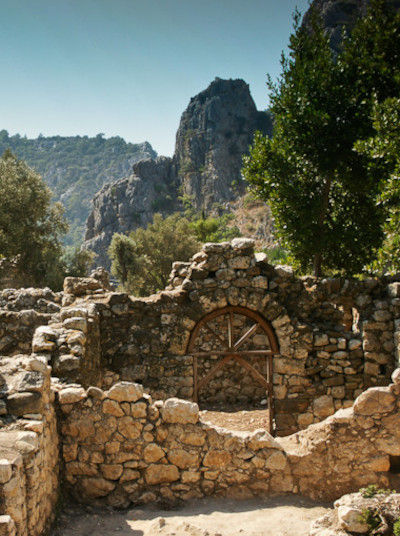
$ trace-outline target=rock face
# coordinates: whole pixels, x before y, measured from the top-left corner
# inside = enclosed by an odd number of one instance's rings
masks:
[[[154,213],[159,212],[166,215],[179,209],[178,198],[180,191],[190,197],[196,209],[211,213],[216,205],[237,199],[244,191],[244,183],[241,178],[242,155],[247,152],[255,131],[260,130],[269,135],[272,131],[271,117],[266,113],[257,111],[248,86],[243,80],[224,80],[217,78],[208,88],[193,98],[182,116],[176,139],[176,148],[173,158],[163,157],[139,162],[134,165],[132,175],[114,183],[106,185],[94,197],[92,211],[87,221],[85,246],[97,254],[96,265],[110,266],[107,251],[113,234],[117,232],[124,233],[146,225],[152,221]]]
[[[105,185],[96,195],[93,200],[93,209],[88,219],[85,240],[85,246],[97,254],[95,264],[109,268],[110,262],[107,255],[107,251],[114,233],[125,233],[140,227],[144,227],[151,222],[155,212],[160,212],[165,215],[177,209],[177,186],[171,158],[165,157],[159,157],[154,160],[150,159],[140,161],[133,166],[133,174],[112,184]]]
[[[192,98],[182,117],[177,134],[174,161],[184,193],[191,197],[196,209],[210,212],[214,205],[234,200],[244,192],[245,186],[241,177],[242,157],[247,152],[256,130],[271,134],[272,124],[270,116],[257,110],[249,91],[249,86],[242,80],[224,80],[216,78],[207,89]]]
[[[338,50],[341,41],[343,29],[351,30],[360,16],[365,16],[370,0],[313,0],[309,9],[304,16],[303,25],[310,26],[310,14],[313,7],[321,14],[323,24],[331,38],[331,45],[334,50]],[[386,0],[387,4],[394,7],[396,10],[400,9],[400,0]]]

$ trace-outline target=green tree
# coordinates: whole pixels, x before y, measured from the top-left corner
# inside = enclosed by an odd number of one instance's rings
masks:
[[[270,203],[280,241],[305,271],[312,267],[315,275],[321,275],[322,269],[343,270],[349,273],[360,272],[382,242],[384,210],[375,200],[382,187],[383,173],[379,167],[371,166],[369,156],[354,151],[354,144],[359,139],[365,139],[372,134],[371,112],[374,98],[380,100],[400,93],[400,19],[381,0],[374,0],[366,17],[359,20],[351,35],[344,40],[338,55],[333,53],[316,11],[312,15],[312,31],[299,25],[299,14],[295,14],[295,30],[290,39],[289,57],[282,56],[282,74],[277,83],[268,82],[274,125],[272,140],[257,133],[249,156],[244,158],[244,175],[255,194]]]
[[[146,229],[139,228],[128,235],[114,234],[109,250],[109,255],[112,261],[111,271],[121,282],[125,290],[140,296],[148,295],[166,287],[173,261],[186,261],[199,249],[199,244],[191,230],[189,221],[178,214],[174,214],[163,219],[160,214],[155,214],[153,221]]]
[[[373,158],[371,166],[378,166],[380,170],[384,166],[386,167],[388,179],[379,198],[380,205],[385,209],[386,217],[384,226],[385,236],[384,242],[378,253],[377,258],[372,264],[373,270],[381,272],[400,272],[400,266],[400,146],[400,98],[391,98],[375,106],[373,117],[376,135],[365,141],[361,141],[356,144],[356,148],[360,153],[367,154]]]
[[[63,270],[63,276],[84,277],[88,274],[90,267],[92,264],[95,256],[94,252],[84,249],[78,247],[68,246],[63,249],[64,251],[62,256]]]
[[[29,282],[38,285],[46,284],[56,288],[60,287],[63,275],[63,266],[61,260],[62,249],[59,237],[68,230],[63,215],[63,207],[58,203],[52,204],[50,191],[43,181],[41,177],[30,168],[22,161],[17,159],[10,151],[6,151],[0,159],[0,255],[4,257],[12,257],[20,254],[20,265]]]
[[[233,214],[225,214],[218,217],[197,217],[191,222],[190,227],[197,240],[202,243],[209,242],[219,242],[232,240],[234,238],[240,236],[240,232],[237,226],[231,225],[230,224],[233,218]]]

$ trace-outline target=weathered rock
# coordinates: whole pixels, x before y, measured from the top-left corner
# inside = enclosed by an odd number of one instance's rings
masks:
[[[110,482],[110,481],[100,477],[91,477],[87,478],[83,478],[81,481],[81,486],[84,493],[87,497],[95,498],[102,497],[106,496],[115,489],[115,483]]]
[[[362,511],[353,507],[344,505],[338,507],[338,518],[339,526],[344,529],[348,531],[353,533],[364,534],[369,531],[369,527],[367,523],[361,521],[362,517]]]
[[[395,397],[387,388],[377,387],[375,388],[370,388],[359,396],[355,402],[354,407],[354,412],[363,415],[371,415],[389,412],[394,408],[395,401]]]
[[[145,462],[150,463],[154,463],[160,460],[160,459],[164,458],[165,454],[165,453],[161,447],[154,443],[150,443],[152,444],[147,445],[144,450],[143,455]]]
[[[182,400],[175,398],[171,398],[166,400],[161,410],[161,414],[164,421],[168,423],[181,423],[179,424],[193,423],[193,424],[197,422],[199,417],[199,409],[197,404],[192,402]]]
[[[179,479],[179,471],[177,467],[173,465],[163,465],[153,464],[148,466],[145,472],[145,477],[146,481],[149,485],[153,485],[165,483],[173,482]]]
[[[0,484],[4,484],[9,481],[12,475],[12,466],[10,462],[8,460],[4,459],[0,459]]]
[[[143,386],[139,384],[135,383],[125,382],[119,382],[112,387],[107,393],[106,391],[106,396],[111,399],[120,402],[135,402],[140,399],[143,395]]]
[[[61,404],[71,404],[79,401],[86,398],[86,392],[83,388],[75,387],[68,387],[70,388],[62,389],[58,394],[59,400]]]
[[[20,416],[31,413],[40,413],[42,408],[42,402],[41,397],[39,393],[29,392],[23,392],[10,395],[7,399],[7,409],[9,413]]]
[[[335,410],[332,396],[324,395],[314,400],[313,405],[314,414],[321,418],[326,417],[333,414]]]

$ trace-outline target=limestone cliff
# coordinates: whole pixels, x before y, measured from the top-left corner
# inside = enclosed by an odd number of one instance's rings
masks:
[[[176,145],[174,161],[183,192],[192,198],[195,208],[209,212],[213,210],[214,205],[237,199],[245,191],[245,184],[241,177],[242,157],[248,150],[257,129],[269,134],[273,131],[270,117],[267,113],[258,111],[250,94],[249,87],[243,80],[224,80],[216,78],[207,89],[192,98],[182,117],[176,137]]]
[[[343,30],[351,30],[360,16],[364,16],[370,3],[370,0],[313,0],[309,9],[304,16],[303,23],[306,27],[310,25],[310,14],[312,9],[315,8],[321,16],[323,25],[326,29],[328,34],[330,35],[332,48],[338,50],[342,35]],[[391,6],[396,10],[400,9],[400,0],[386,0],[386,3]]]
[[[87,221],[85,246],[97,254],[94,264],[109,267],[110,262],[106,253],[114,233],[125,233],[140,227],[144,227],[151,222],[155,212],[166,214],[177,209],[177,192],[176,177],[173,171],[171,158],[165,157],[159,157],[154,160],[150,159],[140,161],[134,165],[131,175],[114,183],[105,185],[96,195],[93,200],[93,209]]]
[[[190,196],[196,209],[211,213],[219,205],[235,200],[244,193],[244,183],[241,177],[242,157],[248,150],[257,129],[269,134],[273,131],[271,119],[267,112],[258,112],[250,94],[249,87],[243,80],[224,80],[216,78],[207,89],[192,98],[182,117],[176,137],[176,149],[172,159],[165,157],[140,162],[134,165],[132,175],[114,183],[106,185],[94,197],[92,211],[87,221],[85,246],[97,254],[95,263],[109,268],[107,250],[113,234],[117,232],[127,232],[148,224],[156,211],[165,214],[179,210],[178,201],[179,192]]]

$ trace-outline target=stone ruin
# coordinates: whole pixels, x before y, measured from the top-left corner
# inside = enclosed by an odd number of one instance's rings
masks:
[[[0,291],[0,372],[1,386],[0,409],[0,535],[37,536],[43,534],[54,518],[59,486],[81,502],[118,507],[161,500],[172,502],[210,495],[243,498],[295,492],[315,499],[332,500],[373,482],[385,486],[400,457],[400,374],[397,370],[400,347],[400,277],[362,280],[297,278],[288,267],[272,267],[263,254],[254,254],[254,241],[236,238],[230,243],[208,244],[187,263],[174,263],[169,285],[163,292],[141,299],[111,290],[104,272],[98,271],[89,278],[66,278],[63,293],[56,294],[45,288]],[[263,407],[268,406],[269,428],[252,432],[235,432],[202,422],[198,407]]]

